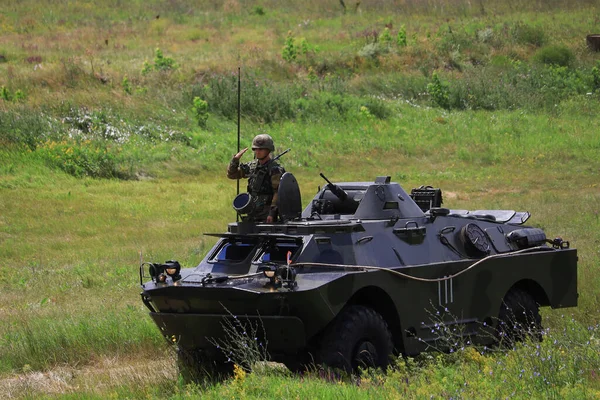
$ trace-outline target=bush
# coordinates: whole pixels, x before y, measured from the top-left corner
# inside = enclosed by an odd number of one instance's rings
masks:
[[[263,7],[261,6],[255,5],[257,6],[254,6],[251,12],[251,14],[259,16],[264,16],[266,13]]]
[[[340,119],[344,119],[353,106],[351,97],[338,94],[334,94],[330,92],[317,92],[311,96],[307,96],[299,99],[295,103],[299,117],[306,121],[317,121],[324,118]],[[360,106],[356,104],[357,112]]]
[[[552,108],[557,104],[573,96],[583,95],[591,90],[592,80],[590,76],[578,70],[572,70],[566,67],[541,65],[533,68],[523,65],[516,65],[510,69],[494,67],[466,71],[460,80],[453,81],[448,85],[449,105],[450,109],[480,109],[491,110],[524,108],[532,110]]]
[[[0,109],[0,143],[13,144],[26,147],[30,150],[35,150],[40,142],[60,135],[62,131],[58,121],[50,118],[41,111],[21,108],[10,110],[4,110]]]
[[[427,85],[427,91],[430,96],[435,104],[445,109],[450,109],[449,94],[449,89],[447,84],[441,82],[436,72],[434,72],[432,76],[432,82]]]
[[[398,99],[398,98],[415,100],[421,98],[427,89],[428,78],[421,75],[414,75],[396,74],[392,73],[387,75],[380,74],[373,77],[366,77],[355,83],[352,91],[361,96],[371,96],[375,93],[379,96],[391,99]]]
[[[379,38],[380,43],[385,46],[390,46],[392,42],[392,37],[390,31],[388,27],[386,27],[382,33]]]
[[[549,45],[551,46],[546,46],[537,51],[533,58],[537,61],[549,65],[556,65],[566,67],[570,65],[573,61],[575,57],[573,53],[570,49],[565,46],[559,45]]]
[[[198,97],[194,97],[193,101],[193,105],[192,109],[197,122],[200,127],[206,128],[206,123],[208,119],[208,103]]]
[[[379,56],[388,52],[389,48],[380,44],[381,43],[375,42],[377,43],[371,43],[367,44],[360,49],[358,53],[359,56],[368,59],[376,60]]]
[[[400,47],[406,47],[407,45],[407,35],[405,25],[402,25],[399,30],[396,39],[396,44]]]
[[[516,43],[523,44],[530,44],[539,47],[546,43],[546,36],[544,30],[541,28],[528,25],[522,22],[519,22],[512,26],[510,30],[510,34],[513,39]]]
[[[123,79],[121,84],[123,89],[126,94],[131,95],[132,93],[132,86],[126,74],[123,78]]]
[[[298,49],[295,43],[295,39],[291,31],[289,30],[286,38],[284,47],[282,49],[282,56],[284,60],[291,63],[291,62],[295,61],[298,53]]]
[[[162,50],[156,47],[155,52],[154,64],[152,65],[145,61],[143,65],[142,72],[141,70],[142,75],[146,75],[153,70],[160,71],[167,71],[176,69],[178,66],[172,58],[164,56]]]
[[[600,89],[600,62],[599,60],[593,68],[592,68],[591,72],[593,83],[593,89],[596,90]]]
[[[293,119],[295,115],[294,103],[296,98],[300,97],[301,91],[290,85],[278,85],[271,81],[261,80],[250,74],[246,74],[242,77],[241,114],[261,123],[271,123],[285,119]],[[206,85],[193,87],[191,95],[205,100],[208,104],[210,112],[221,115],[231,120],[237,120],[237,76],[231,75],[227,76],[219,75],[214,75],[208,81]]]
[[[103,141],[87,141],[83,142],[66,140],[59,142],[53,141],[49,141],[39,147],[38,150],[51,165],[58,168],[75,177],[116,178],[127,179],[133,177],[133,172],[126,157],[122,156],[120,148],[109,144]]]
[[[391,116],[392,112],[386,103],[378,98],[369,97],[361,101],[368,110],[370,114],[378,119],[383,120],[388,118]]]

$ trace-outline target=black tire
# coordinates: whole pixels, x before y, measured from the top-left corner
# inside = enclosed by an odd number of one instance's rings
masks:
[[[541,316],[539,310],[539,306],[532,296],[527,292],[521,289],[516,288],[512,288],[505,296],[499,312],[499,320],[497,330],[497,336],[499,344],[511,347],[517,342],[526,340],[528,338],[535,340],[541,341],[542,337],[541,333],[542,331]]]
[[[386,369],[389,364],[393,349],[392,337],[386,322],[381,315],[372,309],[362,306],[355,305],[344,309],[328,327],[324,334],[319,351],[318,361],[329,367],[338,368],[347,372],[357,372],[359,368],[376,367]]]
[[[195,350],[177,349],[177,366],[184,383],[192,383],[217,382],[226,379],[232,375],[233,371],[233,363],[227,362],[221,354],[211,353],[205,351]]]
[[[293,373],[297,374],[301,374],[309,370],[315,366],[315,360],[312,351],[306,350],[298,352],[295,357],[286,359],[282,361],[285,366]]]

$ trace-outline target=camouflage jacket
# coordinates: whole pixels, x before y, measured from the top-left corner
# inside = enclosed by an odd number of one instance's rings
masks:
[[[285,171],[283,167],[276,161],[270,161],[261,165],[257,159],[246,163],[240,163],[238,159],[233,158],[228,166],[227,177],[231,179],[235,179],[248,178],[247,192],[255,199],[255,207],[258,213],[272,216],[274,219],[277,215],[277,193],[281,177]]]

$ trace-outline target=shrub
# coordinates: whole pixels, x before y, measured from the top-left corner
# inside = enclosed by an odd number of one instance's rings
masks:
[[[204,100],[198,97],[194,97],[193,101],[193,105],[192,109],[197,122],[200,127],[206,128],[206,124],[208,119],[208,103]]]
[[[516,43],[525,44],[530,44],[539,47],[543,45],[546,41],[545,31],[541,28],[528,25],[522,22],[519,22],[512,26],[510,30],[510,34]]]
[[[310,53],[316,53],[319,51],[319,47],[308,43],[308,41],[304,38],[302,38],[300,42],[299,49],[299,53],[303,55],[307,55]]]
[[[450,108],[449,96],[449,92],[448,85],[442,83],[438,76],[436,72],[432,73],[432,82],[427,85],[427,92],[431,97],[434,103],[440,107],[447,109]]]
[[[152,71],[152,66],[148,61],[144,61],[144,63],[141,72],[142,75],[146,75]]]
[[[387,46],[391,45],[392,41],[392,39],[390,31],[388,27],[386,27],[383,32],[380,36],[379,39],[381,43],[385,46]]]
[[[570,65],[574,59],[574,55],[570,49],[565,46],[559,45],[550,45],[544,47],[537,51],[534,57],[536,61],[549,65],[555,65],[562,66],[566,67]]]
[[[479,42],[484,43],[490,43],[494,37],[494,33],[492,29],[490,28],[484,28],[486,29],[478,30],[476,33],[477,38]]]
[[[169,57],[165,57],[162,52],[158,47],[155,51],[155,55],[154,66],[155,69],[161,71],[175,69],[177,68],[177,65],[173,59]]]
[[[16,90],[13,94],[7,87],[1,85],[0,90],[0,99],[1,99],[8,102],[17,102],[21,101],[25,99],[25,95],[20,89]]]
[[[260,16],[264,16],[266,13],[263,7],[261,6],[255,5],[257,6],[254,6],[251,12],[251,14]]]
[[[178,68],[178,66],[172,58],[164,56],[162,50],[156,47],[155,52],[154,64],[152,65],[145,61],[143,65],[142,72],[141,70],[142,75],[146,75],[153,70],[160,71],[165,71],[172,70]]]
[[[596,90],[600,89],[600,62],[599,60],[593,68],[592,68],[591,72],[593,83],[593,89]]]
[[[371,43],[367,44],[361,48],[358,53],[359,56],[365,58],[375,60],[381,55],[387,52],[387,47],[383,46],[379,43],[375,42],[376,43]]]
[[[361,106],[359,112],[362,117],[368,120],[372,120],[374,118],[370,111],[369,111],[368,107],[364,106]]]
[[[0,143],[14,144],[20,146],[24,146],[31,150],[35,150],[40,142],[47,140],[52,137],[56,137],[62,134],[62,129],[57,121],[48,117],[48,116],[38,110],[34,110],[22,108],[11,110],[0,110]]]
[[[131,170],[124,165],[129,164],[126,159],[120,155],[120,148],[112,146],[103,141],[87,141],[83,142],[73,141],[48,141],[39,147],[38,150],[52,166],[56,167],[75,177],[116,178],[126,179],[134,176]]]
[[[131,95],[132,93],[132,87],[126,74],[123,78],[122,82],[122,86],[125,93]]]
[[[427,77],[420,75],[392,74],[385,75],[381,74],[371,77],[366,77],[355,83],[353,91],[362,96],[368,96],[374,93],[389,99],[416,99],[422,97],[426,92],[426,88],[429,81]]]
[[[184,134],[171,128],[147,120],[142,123],[137,121],[129,122],[120,116],[113,114],[110,109],[106,109],[98,111],[75,107],[66,111],[66,116],[61,119],[62,125],[62,130],[68,134],[60,137],[67,137],[81,141],[90,140],[100,140],[124,144],[134,140],[141,139],[152,142],[165,142],[174,141],[189,145],[190,138]]]
[[[589,93],[593,86],[593,78],[583,71],[555,65],[539,65],[532,67],[516,62],[511,68],[502,67],[502,73],[498,73],[499,68],[495,66],[469,70],[465,71],[460,80],[451,81],[448,87],[449,97],[449,109],[482,109],[491,110],[525,108],[531,110],[553,108],[561,102],[571,97]]]
[[[13,99],[13,101],[21,101],[25,99],[25,94],[19,89],[17,89],[14,94]]]
[[[374,116],[378,119],[382,120],[386,119],[390,117],[392,113],[390,109],[386,103],[378,98],[369,97],[362,101],[364,106],[361,107],[366,107],[370,115]]]
[[[0,98],[4,100],[5,101],[12,101],[12,94],[8,88],[4,86],[1,86],[0,89]]]
[[[294,44],[295,40],[293,35],[291,31],[288,31],[287,38],[286,36],[285,44],[282,50],[282,56],[284,60],[291,63],[291,62],[295,61],[297,56],[298,52],[297,46]]]
[[[295,99],[300,96],[301,90],[292,85],[278,85],[273,82],[260,79],[251,74],[246,74],[242,79],[241,114],[261,123],[271,123],[279,120],[295,118],[295,110],[293,106]],[[229,75],[213,75],[204,86],[193,86],[190,98],[199,97],[207,102],[209,111],[232,120],[237,120],[237,76]]]
[[[396,39],[396,44],[400,47],[406,47],[407,45],[407,36],[406,29],[404,25],[402,25],[399,30]]]
[[[245,371],[250,371],[257,363],[271,360],[267,349],[268,345],[268,339],[265,334],[265,330],[262,321],[254,322],[246,318],[239,318],[231,313],[226,307],[225,309],[231,318],[223,318],[221,325],[227,339],[225,340],[211,338],[207,340],[212,344],[220,351],[228,361],[239,367],[235,370],[235,379],[243,378]]]

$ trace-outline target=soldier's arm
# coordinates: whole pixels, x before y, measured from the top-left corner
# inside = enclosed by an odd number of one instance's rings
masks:
[[[249,173],[249,167],[245,164],[240,164],[240,159],[243,155],[249,148],[244,148],[235,155],[233,157],[228,166],[227,173],[227,177],[230,179],[237,179],[244,178],[248,177]]]
[[[278,197],[278,191],[280,179],[284,172],[283,167],[278,166],[271,169],[271,182],[273,190],[273,196],[270,208],[269,216],[273,217],[275,219],[278,213],[277,203]]]
[[[228,167],[227,173],[227,177],[231,179],[235,179],[248,178],[250,174],[250,168],[249,163],[241,163],[240,165],[239,160],[233,158]]]
[[[240,164],[239,160],[234,157],[230,162],[228,166],[227,173],[227,177],[230,179],[239,179],[244,177],[243,173],[243,169],[240,168]]]

